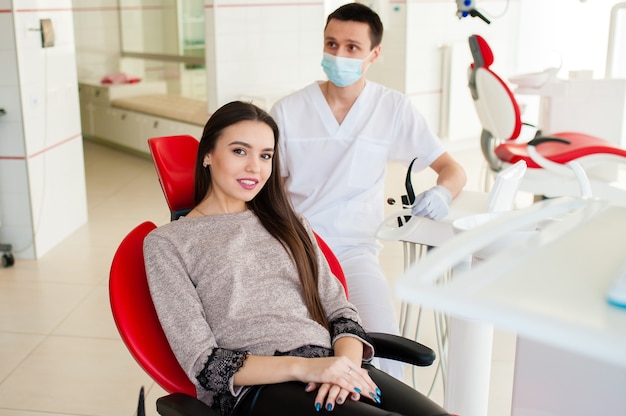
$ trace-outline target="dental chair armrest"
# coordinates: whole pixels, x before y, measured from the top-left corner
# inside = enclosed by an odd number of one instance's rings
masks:
[[[183,393],[175,393],[159,398],[156,403],[157,411],[161,416],[217,416],[216,412],[203,402],[196,398]]]
[[[428,366],[432,364],[436,357],[435,352],[428,347],[417,342],[401,336],[384,333],[368,333],[374,344],[375,353],[376,357],[382,358],[386,358],[418,366]]]

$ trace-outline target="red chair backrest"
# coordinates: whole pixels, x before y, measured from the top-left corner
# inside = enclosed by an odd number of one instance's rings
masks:
[[[171,393],[180,392],[196,397],[195,387],[178,363],[170,347],[160,324],[150,296],[145,269],[143,253],[143,242],[147,234],[157,227],[152,222],[144,222],[131,231],[122,241],[113,258],[110,271],[109,286],[110,303],[114,320],[123,341],[137,362],[162,388]]]
[[[349,297],[348,288],[347,282],[341,266],[339,262],[334,253],[324,240],[316,233],[314,233],[318,244],[328,263],[331,271],[337,278],[341,283],[344,289],[347,298]]]
[[[484,128],[500,140],[514,140],[518,138],[522,128],[521,111],[514,95],[507,84],[494,72],[490,68],[494,60],[493,52],[484,38],[478,35],[472,35],[468,39],[474,62],[470,67],[470,87],[478,115]]]
[[[148,144],[161,186],[173,219],[180,213],[190,209],[194,207],[195,167],[199,141],[193,137],[188,135],[157,137],[148,139]]]
[[[489,68],[494,61],[494,58],[492,50],[488,44],[485,39],[478,35],[471,35],[470,38],[470,47],[474,60],[474,67],[484,67]]]
[[[163,389],[170,393],[179,392],[196,397],[196,390],[194,385],[180,366],[171,349],[161,326],[150,295],[145,268],[143,253],[143,240],[157,226],[151,222],[144,222],[135,228],[123,239],[114,255],[110,271],[109,286],[110,303],[114,320],[122,339],[136,361]],[[334,254],[322,239],[316,235],[320,248],[326,257],[332,271],[343,285],[347,295],[347,288],[344,275],[340,265]]]

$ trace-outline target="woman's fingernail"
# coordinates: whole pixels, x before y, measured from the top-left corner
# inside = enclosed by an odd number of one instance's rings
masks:
[[[362,392],[361,389],[360,389],[356,387],[354,388],[355,392],[356,392],[360,394]]]
[[[321,409],[321,402],[320,404],[319,402],[315,404],[315,408],[316,412],[319,412]]]
[[[377,395],[380,396],[382,395],[380,394],[382,394],[380,389],[379,388],[375,388],[377,389],[375,390]]]
[[[381,400],[378,395],[374,394],[375,393],[370,393],[370,395],[376,402],[380,404],[381,402]]]
[[[337,403],[339,404],[343,403],[343,399],[342,397],[338,397],[337,399]]]
[[[359,395],[355,393],[356,394],[352,394],[352,396],[353,400],[357,400],[359,399]]]
[[[332,403],[328,403],[326,408],[327,408],[328,411],[332,411],[333,410],[333,406]]]

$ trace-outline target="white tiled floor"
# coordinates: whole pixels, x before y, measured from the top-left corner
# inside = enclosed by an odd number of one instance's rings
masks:
[[[128,231],[142,221],[150,220],[159,225],[169,221],[169,215],[151,161],[86,141],[84,146],[88,193],[89,222],[52,251],[37,261],[17,259],[13,267],[0,269],[0,416],[115,415],[131,415],[135,413],[139,388],[145,386],[147,393],[146,407],[148,415],[157,415],[153,402],[165,392],[153,383],[134,362],[119,338],[110,313],[107,288],[110,261],[117,245]],[[508,414],[510,404],[514,338],[509,334],[497,333],[494,342],[494,359],[489,416]],[[478,150],[451,152],[467,168],[470,179],[467,189],[477,189],[482,160]],[[385,245],[381,259],[391,279],[402,271],[402,252],[399,242]],[[390,186],[390,196],[402,191],[404,171],[392,169],[390,178],[398,187]],[[420,387],[428,382],[434,368],[420,369]],[[427,186],[432,178],[423,173],[415,187]],[[423,341],[434,347],[432,331],[425,330]],[[432,397],[438,401],[442,400],[441,389],[437,387]]]

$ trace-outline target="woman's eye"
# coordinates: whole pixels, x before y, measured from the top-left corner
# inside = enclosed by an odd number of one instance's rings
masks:
[[[270,160],[272,159],[272,155],[270,154],[265,154],[261,155],[262,158],[266,160]]]
[[[234,149],[233,152],[240,155],[245,155],[246,153],[244,149],[238,148],[236,149]]]

